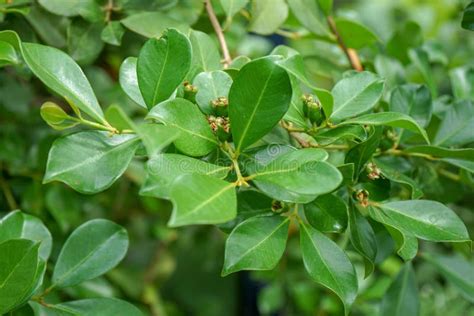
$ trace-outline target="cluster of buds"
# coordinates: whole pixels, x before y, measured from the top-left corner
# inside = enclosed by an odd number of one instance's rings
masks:
[[[225,97],[219,97],[216,99],[211,101],[211,105],[214,110],[215,113],[219,116],[226,116],[228,113],[228,99]]]
[[[376,180],[380,178],[381,176],[381,171],[374,162],[369,162],[366,167],[367,177],[371,180]]]
[[[355,192],[354,197],[360,204],[362,207],[366,208],[369,204],[369,193],[368,191],[363,189],[360,189]]]
[[[313,124],[320,125],[323,121],[325,117],[322,108],[321,104],[318,99],[317,101],[314,96],[310,94],[306,94],[302,96],[303,106],[303,111],[305,115]]]
[[[208,122],[212,130],[217,136],[219,140],[224,141],[229,140],[230,136],[230,122],[228,118],[227,117],[215,116],[211,115],[207,117]]]
[[[183,84],[184,88],[184,98],[194,103],[195,101],[195,96],[198,90],[196,86],[192,85],[189,81],[185,81]]]

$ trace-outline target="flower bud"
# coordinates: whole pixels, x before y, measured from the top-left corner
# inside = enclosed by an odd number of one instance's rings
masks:
[[[225,97],[218,97],[218,98],[212,101],[211,100],[211,105],[214,110],[215,114],[219,116],[227,116],[228,114],[228,99]]]
[[[195,98],[197,91],[197,87],[191,84],[190,82],[186,81],[183,83],[184,89],[184,98],[194,103],[195,103]]]
[[[230,123],[228,118],[227,117],[223,117],[210,115],[209,117],[208,115],[208,121],[211,128],[215,135],[217,136],[220,141],[225,141],[229,140],[231,135],[230,132]]]
[[[325,118],[324,113],[320,104],[319,100],[315,100],[313,96],[308,94],[307,95],[303,95],[302,99],[303,101],[303,110],[304,114],[310,121],[312,123],[318,126],[322,123]]]
[[[361,206],[365,208],[366,207],[369,205],[369,201],[368,196],[369,198],[369,193],[367,190],[363,189],[359,189],[354,193],[353,197],[359,202]]]
[[[366,167],[367,177],[371,180],[376,180],[380,178],[381,176],[381,171],[374,162],[369,162]]]

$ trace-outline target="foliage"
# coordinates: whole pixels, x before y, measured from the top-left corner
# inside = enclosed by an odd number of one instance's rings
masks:
[[[237,299],[238,277],[247,276],[265,285],[257,298],[261,314],[310,315],[317,313],[332,315],[432,315],[435,301],[441,315],[474,315],[474,276],[470,234],[473,228],[474,108],[473,21],[473,3],[446,0],[430,4],[359,1],[349,4],[328,0],[203,0],[116,0],[100,1],[15,0],[0,2],[0,120],[1,206],[6,212],[0,223],[0,314],[25,315],[211,315],[234,314],[248,307]]]

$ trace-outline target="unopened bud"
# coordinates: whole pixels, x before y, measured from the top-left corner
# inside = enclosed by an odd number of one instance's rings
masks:
[[[191,84],[190,82],[186,81],[183,83],[184,89],[184,98],[194,103],[195,101],[195,96],[197,92],[197,87]]]
[[[312,95],[308,94],[302,96],[303,104],[303,111],[305,115],[313,124],[320,125],[323,121],[325,117],[320,103],[318,99],[317,101]]]
[[[369,205],[369,201],[368,196],[369,198],[369,193],[367,190],[363,189],[360,189],[355,192],[354,197],[360,204],[361,206],[365,208],[366,207]]]
[[[219,116],[227,116],[228,112],[228,99],[225,97],[219,97],[216,99],[211,101],[211,105],[214,110],[215,114]]]
[[[369,162],[366,167],[367,177],[371,180],[375,180],[380,178],[381,176],[381,171],[377,166],[375,163]]]
[[[221,141],[225,141],[229,140],[231,134],[230,133],[230,123],[228,118],[227,117],[223,117],[210,115],[207,119],[211,128],[211,129],[214,133]]]

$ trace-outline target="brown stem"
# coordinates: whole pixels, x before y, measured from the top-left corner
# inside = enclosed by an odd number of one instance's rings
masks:
[[[10,187],[8,183],[3,177],[0,173],[0,186],[2,190],[6,200],[10,209],[10,210],[14,210],[18,209],[18,205],[16,202]],[[0,171],[1,173],[1,168]]]
[[[332,32],[336,37],[338,43],[341,49],[342,49],[350,63],[352,68],[357,71],[363,71],[363,67],[360,61],[359,57],[357,53],[354,49],[348,48],[345,44],[337,29],[335,22],[332,16],[328,16],[327,19],[328,24]]]
[[[220,45],[224,58],[223,60],[224,68],[228,68],[228,67],[232,61],[228,48],[222,29],[220,24],[216,16],[210,0],[205,0],[205,6],[211,23],[217,36]]]

